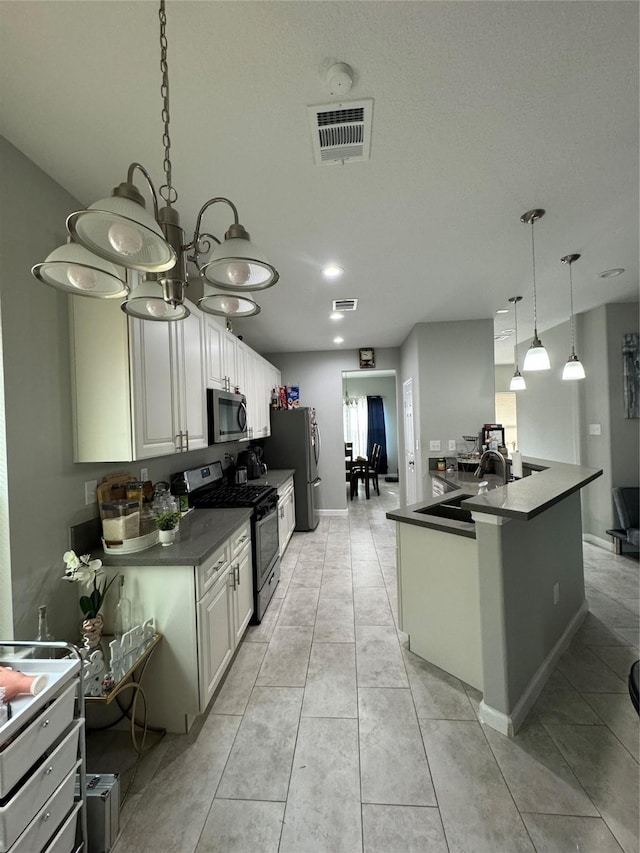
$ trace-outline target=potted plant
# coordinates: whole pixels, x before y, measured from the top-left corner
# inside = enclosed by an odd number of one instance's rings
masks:
[[[160,541],[162,545],[169,545],[174,541],[176,529],[181,519],[181,514],[179,510],[164,510],[156,513],[155,517],[155,521],[159,531]]]
[[[100,611],[108,590],[116,576],[107,581],[100,559],[92,560],[89,554],[78,557],[74,551],[67,551],[63,556],[66,568],[63,580],[82,583],[89,590],[89,594],[80,596],[79,605],[84,615],[84,619],[81,626],[85,648],[93,648],[99,644],[101,638],[104,620]]]

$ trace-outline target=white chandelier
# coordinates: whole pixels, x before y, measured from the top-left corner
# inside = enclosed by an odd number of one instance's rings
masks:
[[[236,207],[229,199],[218,197],[207,200],[199,211],[193,236],[187,243],[174,205],[179,197],[171,181],[169,90],[167,55],[165,0],[161,0],[159,10],[162,83],[161,87],[164,155],[163,163],[165,182],[158,191],[165,205],[159,209],[158,195],[146,169],[137,162],[129,166],[126,180],[113,190],[112,196],[91,204],[88,209],[74,212],[67,218],[68,242],[51,253],[44,262],[34,265],[31,273],[43,283],[77,295],[106,299],[126,297],[121,307],[129,315],[152,321],[174,321],[190,316],[184,301],[184,291],[187,284],[186,261],[194,262],[203,281],[203,297],[197,302],[202,311],[229,317],[248,317],[260,312],[251,292],[269,288],[279,280],[278,272],[251,242],[249,234],[240,223]],[[222,241],[201,229],[203,214],[216,203],[224,203],[231,208],[234,218]],[[141,174],[152,196],[153,214],[146,211],[144,198],[133,181],[136,171]],[[138,271],[141,275],[129,275],[134,285],[130,288],[126,270]]]

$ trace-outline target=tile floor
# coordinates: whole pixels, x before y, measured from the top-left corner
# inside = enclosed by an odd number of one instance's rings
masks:
[[[114,853],[314,853],[485,853],[638,853],[638,719],[628,696],[626,678],[631,662],[638,657],[638,561],[585,544],[585,571],[590,612],[517,737],[511,741],[477,722],[478,692],[410,653],[395,624],[396,604],[394,524],[385,518],[385,510],[397,505],[396,487],[386,483],[381,496],[350,501],[348,518],[323,518],[315,532],[293,536],[283,561],[281,582],[261,625],[250,627],[214,704],[188,736],[169,735],[132,770],[131,748],[123,731],[88,735],[89,771],[122,773],[123,787],[130,785]]]

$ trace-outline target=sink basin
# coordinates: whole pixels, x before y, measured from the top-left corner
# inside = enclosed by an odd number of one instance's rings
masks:
[[[468,494],[463,494],[449,500],[444,501],[440,506],[456,507],[460,508],[462,502],[473,496]]]
[[[470,523],[474,523],[472,517],[471,511],[461,507],[459,503],[472,496],[465,494],[457,497],[452,500],[417,510],[419,513],[447,519]]]

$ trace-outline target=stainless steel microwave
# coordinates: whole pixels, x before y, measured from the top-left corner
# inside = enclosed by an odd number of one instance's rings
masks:
[[[244,395],[216,389],[207,389],[208,445],[213,444],[248,439],[247,424],[246,399]]]

